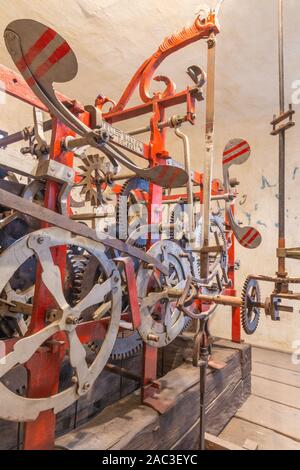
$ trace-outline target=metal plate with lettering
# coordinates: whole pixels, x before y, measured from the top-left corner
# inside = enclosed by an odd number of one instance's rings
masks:
[[[139,156],[146,157],[145,152],[145,144],[122,131],[116,128],[111,126],[108,122],[102,121],[101,129],[107,131],[110,137],[111,142],[118,146],[128,150],[133,153]]]

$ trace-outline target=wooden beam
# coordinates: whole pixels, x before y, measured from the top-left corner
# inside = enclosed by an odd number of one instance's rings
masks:
[[[221,451],[245,451],[245,449],[235,444],[229,442],[221,438],[214,436],[211,434],[206,433],[205,438],[206,450]]]

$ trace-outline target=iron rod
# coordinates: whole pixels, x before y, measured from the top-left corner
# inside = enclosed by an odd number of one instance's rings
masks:
[[[278,248],[285,248],[285,131],[283,130],[279,134],[279,192],[278,213],[279,217],[278,242]],[[278,0],[278,46],[279,68],[279,99],[280,115],[284,114],[285,110],[284,68],[284,49],[283,26],[283,0]],[[279,258],[278,263],[278,275],[285,275],[285,258]]]
[[[158,123],[158,129],[163,130],[161,129],[170,128],[174,128],[174,123],[177,122],[177,125],[180,125],[187,121],[187,116],[174,116],[174,118],[171,118],[166,121]],[[151,127],[152,126],[148,125],[147,126],[127,131],[126,132],[128,135],[133,136],[149,132],[151,131]]]
[[[184,157],[185,169],[188,175],[187,192],[187,196],[188,208],[187,206],[189,231],[188,238],[190,241],[194,241],[194,232],[195,228],[194,223],[194,205],[193,186],[193,182],[191,176],[191,164],[190,145],[188,136],[179,130],[178,127],[175,127],[175,134],[182,140],[184,149]]]

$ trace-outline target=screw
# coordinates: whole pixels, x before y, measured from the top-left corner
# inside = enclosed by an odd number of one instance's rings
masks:
[[[216,40],[212,38],[211,38],[206,42],[208,43],[208,47],[211,48],[215,46],[216,42]]]
[[[82,389],[85,393],[86,392],[90,389],[90,383],[86,382],[83,386]]]
[[[44,238],[42,237],[38,237],[37,242],[37,243],[41,245],[42,244],[44,243]]]
[[[147,338],[149,341],[158,342],[159,342],[159,337],[157,335],[149,334],[148,334]]]
[[[119,276],[115,275],[113,279],[113,280],[115,283],[119,282]]]
[[[66,324],[73,325],[77,325],[79,321],[78,322],[78,318],[73,315],[69,315],[66,319]]]
[[[7,36],[5,37],[9,39],[12,40],[16,39],[16,35],[15,33],[11,31],[7,31],[5,35]]]
[[[58,316],[58,311],[54,309],[52,309],[46,312],[46,321],[47,323],[51,323],[57,320]]]

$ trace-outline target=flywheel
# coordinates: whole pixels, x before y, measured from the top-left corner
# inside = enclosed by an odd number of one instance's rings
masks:
[[[2,292],[19,268],[31,257],[35,257],[41,266],[41,277],[44,285],[54,300],[55,309],[47,317],[47,325],[38,331],[17,340],[12,348],[0,358],[0,379],[3,380],[15,366],[26,364],[41,346],[52,338],[56,333],[62,333],[67,337],[66,350],[66,356],[73,371],[72,382],[59,392],[49,397],[31,398],[19,396],[5,386],[4,382],[0,382],[0,418],[11,421],[25,422],[35,420],[41,412],[51,409],[56,414],[69,406],[88,392],[105,366],[111,354],[118,332],[121,313],[121,304],[122,296],[120,275],[116,266],[106,255],[104,247],[99,243],[87,239],[83,237],[74,236],[69,232],[53,227],[28,234],[11,246],[0,255],[1,278],[0,283],[0,292]],[[64,291],[60,269],[53,261],[51,250],[59,246],[76,246],[87,251],[97,259],[100,267],[101,275],[88,293],[84,296],[80,302],[73,306],[68,303]],[[109,314],[97,329],[95,322],[91,326],[96,338],[101,337],[101,347],[91,363],[87,359],[87,351],[84,341],[85,336],[80,335],[81,322],[85,311],[96,305],[95,309],[108,304],[110,305]],[[85,322],[83,327],[89,326]]]

